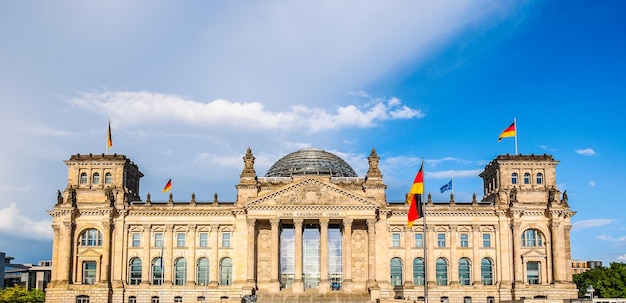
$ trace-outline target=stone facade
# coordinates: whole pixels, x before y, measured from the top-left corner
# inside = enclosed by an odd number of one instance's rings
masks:
[[[437,301],[455,303],[483,302],[492,303],[532,298],[571,299],[578,297],[573,283],[569,240],[571,211],[567,202],[567,195],[556,189],[556,161],[549,155],[501,155],[488,164],[480,175],[484,181],[484,194],[480,201],[455,202],[453,194],[448,202],[436,203],[426,196],[423,207],[426,216],[407,228],[407,203],[388,203],[385,193],[386,186],[378,166],[379,158],[374,149],[369,156],[369,169],[365,177],[340,177],[330,174],[304,174],[285,177],[259,177],[254,170],[254,156],[248,148],[237,188],[237,200],[233,202],[212,201],[197,202],[194,195],[187,201],[175,201],[171,193],[168,201],[157,203],[139,198],[139,180],[143,175],[135,164],[123,155],[72,155],[68,161],[68,186],[57,198],[57,203],[51,211],[54,232],[52,281],[48,287],[46,302],[200,302],[240,302],[255,294],[259,302],[354,302],[401,299]]]

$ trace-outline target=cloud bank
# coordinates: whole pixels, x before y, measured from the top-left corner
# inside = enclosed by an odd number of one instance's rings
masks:
[[[19,235],[24,238],[39,240],[48,240],[53,238],[53,232],[51,227],[52,221],[50,220],[34,221],[27,217],[22,215],[15,202],[11,202],[8,207],[0,210],[0,234],[8,234]]]

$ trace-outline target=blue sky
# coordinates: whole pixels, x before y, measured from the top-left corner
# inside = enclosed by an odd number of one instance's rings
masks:
[[[437,202],[449,199],[437,189],[454,177],[456,201],[470,201],[473,192],[482,197],[482,182],[477,174],[498,154],[515,153],[513,138],[497,143],[497,135],[517,118],[519,153],[552,154],[560,163],[557,169],[558,188],[569,193],[570,205],[575,212],[571,237],[573,259],[626,262],[626,230],[623,186],[626,182],[626,136],[622,126],[626,99],[626,3],[622,1],[467,1],[310,1],[189,1],[182,3],[166,1],[0,1],[0,122],[3,146],[0,163],[0,249],[22,264],[51,258],[51,220],[46,211],[56,203],[56,191],[66,187],[67,170],[64,162],[72,154],[104,153],[107,121],[111,120],[114,146],[109,153],[127,154],[143,171],[140,193],[162,201],[167,199],[160,189],[172,177],[174,199],[187,201],[194,192],[198,201],[212,201],[215,192],[222,201],[234,201],[244,152],[250,146],[256,158],[256,174],[263,175],[278,158],[303,147],[319,147],[342,156],[362,177],[367,169],[367,157],[372,147],[378,151],[390,201],[402,201],[424,156],[426,189]]]

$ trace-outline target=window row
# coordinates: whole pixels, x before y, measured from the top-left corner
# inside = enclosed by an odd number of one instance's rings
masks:
[[[101,178],[100,173],[96,172],[92,174],[91,179],[91,184],[99,184]],[[83,185],[88,183],[88,175],[86,172],[82,172],[80,174],[79,182],[82,186]],[[104,184],[111,184],[112,182],[112,175],[110,172],[106,172],[104,176]]]
[[[199,232],[197,236],[197,247],[209,247],[209,232]],[[151,243],[153,247],[163,247],[164,243],[164,232],[153,232],[152,243]],[[175,235],[176,238],[174,247],[186,247],[187,232],[176,232]],[[220,235],[221,243],[221,247],[227,248],[231,247],[231,232],[221,232]],[[130,247],[141,247],[141,232],[132,232],[131,236]]]
[[[472,267],[469,258],[461,258],[458,263],[458,281],[460,285],[465,286],[471,285],[471,277]],[[391,284],[394,286],[402,286],[404,281],[403,274],[403,261],[399,258],[393,258],[390,262]],[[481,281],[482,285],[494,285],[493,272],[494,274],[494,267],[492,259],[488,258],[483,258],[480,265]],[[444,258],[437,258],[435,268],[436,271],[435,276],[437,285],[444,286],[449,284],[448,271],[448,261]],[[413,260],[413,284],[416,286],[425,284],[425,271],[423,258],[418,257]]]
[[[543,184],[543,174],[538,172],[535,176],[535,184],[539,185]],[[523,184],[531,184],[531,174],[529,173],[524,173],[523,176]],[[511,182],[513,185],[518,184],[518,174],[516,173],[512,173],[511,176]]]
[[[458,247],[471,247],[470,242],[470,238],[469,233],[460,233],[459,238]],[[414,247],[424,247],[424,233],[414,233]],[[487,248],[492,247],[491,233],[482,233],[482,247]],[[437,242],[436,247],[442,248],[447,246],[446,237],[446,233],[437,233]],[[401,233],[392,233],[392,247],[401,247]]]
[[[186,285],[187,281],[187,262],[185,258],[177,258],[172,265],[172,280],[174,285]],[[210,264],[209,259],[203,257],[198,259],[195,265],[196,276],[195,277],[196,285],[208,285],[210,281]],[[133,285],[139,285],[145,279],[142,275],[142,270],[143,264],[140,258],[135,257],[130,260],[128,271],[128,284]],[[219,263],[218,272],[218,283],[221,285],[231,285],[232,281],[232,260],[229,258],[223,258]],[[149,282],[153,285],[162,285],[163,281],[164,265],[161,258],[157,256],[150,265],[150,273]]]

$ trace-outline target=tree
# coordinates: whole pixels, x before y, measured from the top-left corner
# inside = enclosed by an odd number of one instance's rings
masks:
[[[12,286],[0,291],[0,303],[43,303],[45,300],[45,295],[42,291],[38,290],[34,290],[30,291],[23,287],[19,286]]]
[[[626,297],[626,263],[622,263],[612,262],[609,267],[598,267],[582,273],[573,275],[573,282],[577,285],[579,292],[579,297],[582,298],[586,296],[586,290],[590,285],[595,289],[594,296],[601,298],[621,298]]]

